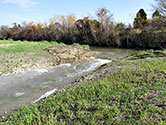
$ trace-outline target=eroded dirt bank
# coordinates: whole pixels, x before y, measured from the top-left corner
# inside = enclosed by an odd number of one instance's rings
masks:
[[[71,63],[84,61],[90,59],[90,57],[94,55],[94,52],[92,51],[88,48],[83,47],[71,46],[51,46],[51,47],[44,49],[47,51],[51,54],[52,54],[56,57],[56,61],[55,64],[57,65],[67,63]]]

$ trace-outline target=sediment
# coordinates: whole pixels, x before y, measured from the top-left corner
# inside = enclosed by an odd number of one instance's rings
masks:
[[[57,65],[67,63],[71,63],[85,61],[90,59],[90,57],[94,55],[94,52],[90,50],[91,49],[84,47],[72,46],[68,45],[70,46],[52,46],[48,48],[44,49],[47,51],[51,54],[52,54],[56,57],[56,61],[55,64]]]

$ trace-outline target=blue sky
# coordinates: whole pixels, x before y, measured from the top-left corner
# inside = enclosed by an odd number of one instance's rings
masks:
[[[128,24],[128,23],[132,23],[132,21],[139,9],[144,8],[149,17],[152,13],[152,6],[151,6],[154,2],[154,0],[0,0],[0,17],[1,17],[0,21],[0,25],[10,25],[14,22],[20,23],[25,21],[27,22],[31,22],[31,21],[35,22],[39,22],[48,21],[48,19],[56,15],[63,15],[74,14],[79,18],[86,16],[89,14],[95,15],[94,14],[98,8],[100,8],[104,7],[110,10],[110,11],[113,15],[115,21],[118,22],[122,22]]]

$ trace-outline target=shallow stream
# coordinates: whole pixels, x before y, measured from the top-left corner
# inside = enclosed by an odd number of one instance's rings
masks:
[[[5,111],[9,112],[20,107],[20,106],[24,104],[28,104],[36,102],[42,98],[43,98],[49,95],[57,90],[57,89],[62,88],[67,85],[72,83],[80,77],[85,75],[87,73],[91,72],[95,70],[102,65],[110,62],[113,60],[119,59],[135,53],[137,51],[124,49],[102,48],[93,47],[92,50],[97,52],[96,53],[96,57],[92,58],[88,61],[86,61],[79,63],[65,64],[45,69],[41,69],[33,71],[30,71],[19,74],[12,74],[0,76],[0,115],[2,115]]]

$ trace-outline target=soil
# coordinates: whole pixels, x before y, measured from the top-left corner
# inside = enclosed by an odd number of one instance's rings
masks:
[[[90,57],[94,55],[94,52],[89,49],[89,48],[74,46],[51,46],[51,47],[44,49],[47,51],[52,54],[56,57],[56,65],[67,63],[71,63],[85,61],[90,59]]]

